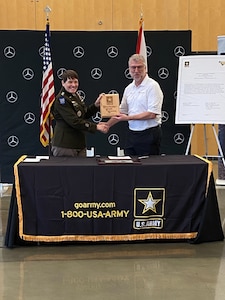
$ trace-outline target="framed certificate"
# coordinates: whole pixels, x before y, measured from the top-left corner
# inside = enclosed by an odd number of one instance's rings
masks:
[[[106,94],[102,96],[100,104],[100,109],[101,117],[104,118],[109,118],[112,116],[117,115],[120,113],[119,106],[119,94]]]

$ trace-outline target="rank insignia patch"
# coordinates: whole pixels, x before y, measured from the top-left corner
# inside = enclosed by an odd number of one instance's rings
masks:
[[[64,103],[65,105],[65,98],[64,97],[60,97],[59,99],[59,103],[63,105]]]

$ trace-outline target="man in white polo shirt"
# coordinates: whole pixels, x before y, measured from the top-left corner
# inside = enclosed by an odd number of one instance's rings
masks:
[[[160,155],[160,146],[162,133],[161,132],[161,115],[163,99],[163,93],[158,83],[153,79],[149,77],[146,71],[146,63],[144,57],[139,54],[135,54],[130,57],[128,62],[130,75],[134,80],[125,88],[120,107],[120,114],[112,117],[107,123],[110,127],[120,121],[128,121],[129,129],[125,149],[125,155],[143,156],[144,155]]]

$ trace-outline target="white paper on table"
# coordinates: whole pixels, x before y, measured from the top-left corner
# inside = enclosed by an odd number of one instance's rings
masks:
[[[49,156],[38,156],[34,157],[27,157],[22,161],[25,162],[40,162],[41,159],[49,159]]]
[[[108,159],[113,160],[131,160],[131,157],[129,156],[108,156]]]

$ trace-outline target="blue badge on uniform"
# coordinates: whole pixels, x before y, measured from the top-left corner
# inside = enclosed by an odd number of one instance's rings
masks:
[[[60,97],[59,100],[60,105],[61,104],[65,104],[65,98],[64,97]]]

